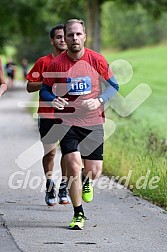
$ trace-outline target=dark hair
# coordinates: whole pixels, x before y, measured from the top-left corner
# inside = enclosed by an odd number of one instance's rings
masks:
[[[64,31],[64,24],[59,24],[57,25],[51,29],[51,30],[49,34],[51,39],[54,39],[55,34],[55,30],[63,29]]]
[[[82,25],[84,33],[85,31],[85,25],[83,20],[79,19],[70,19],[65,23],[64,28],[64,32],[66,35],[66,27],[71,24],[76,23],[78,23]]]

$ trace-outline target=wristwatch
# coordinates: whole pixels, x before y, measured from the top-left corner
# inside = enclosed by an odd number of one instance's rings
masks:
[[[102,97],[98,97],[98,99],[101,105],[105,104],[104,103],[104,101]]]

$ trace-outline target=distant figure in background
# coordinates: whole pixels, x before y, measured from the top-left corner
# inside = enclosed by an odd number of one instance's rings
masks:
[[[5,92],[7,89],[7,84],[5,83],[5,79],[3,69],[2,62],[0,58],[0,99],[1,97]]]
[[[13,88],[14,81],[16,70],[16,66],[14,62],[13,64],[13,60],[11,59],[12,58],[8,59],[8,61],[5,67],[6,72],[8,79],[8,88],[11,88],[9,89]]]
[[[23,80],[26,81],[27,81],[26,78],[26,76],[28,72],[28,63],[27,59],[23,58],[21,64],[22,68]]]

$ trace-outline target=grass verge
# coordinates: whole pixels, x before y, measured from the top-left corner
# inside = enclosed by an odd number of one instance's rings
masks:
[[[133,75],[131,80],[127,83],[120,86],[120,92],[124,97],[128,94],[141,83],[146,83],[152,88],[152,95],[144,102],[128,117],[121,117],[113,110],[109,108],[106,112],[107,117],[116,123],[116,129],[113,135],[105,142],[104,151],[104,166],[103,173],[112,176],[130,176],[128,187],[132,189],[134,194],[143,197],[164,208],[167,209],[167,135],[166,112],[166,96],[165,91],[167,90],[166,73],[167,58],[166,60],[167,47],[163,46],[155,46],[157,47],[144,48],[136,50],[131,50],[123,52],[116,52],[112,54],[107,53],[106,57],[110,63],[119,59],[127,60],[132,66],[133,70]],[[121,182],[126,182],[125,180]]]

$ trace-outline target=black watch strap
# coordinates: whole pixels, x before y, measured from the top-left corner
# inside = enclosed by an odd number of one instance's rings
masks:
[[[102,104],[104,104],[103,98],[102,97],[98,97],[99,102]]]

